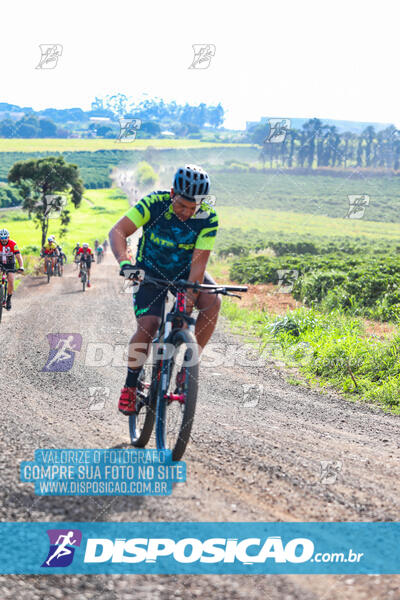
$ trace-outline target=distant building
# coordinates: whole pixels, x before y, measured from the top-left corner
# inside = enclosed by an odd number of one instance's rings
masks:
[[[90,117],[90,119],[88,119],[92,122],[101,124],[112,123],[111,119],[108,117]]]

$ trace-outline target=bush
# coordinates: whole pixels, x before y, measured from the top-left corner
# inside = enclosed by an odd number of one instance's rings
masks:
[[[5,208],[9,207],[22,205],[23,199],[16,187],[12,185],[0,185],[0,208]]]
[[[136,184],[139,186],[149,186],[155,184],[157,181],[157,176],[154,170],[150,164],[145,161],[140,161],[137,167],[136,176]]]

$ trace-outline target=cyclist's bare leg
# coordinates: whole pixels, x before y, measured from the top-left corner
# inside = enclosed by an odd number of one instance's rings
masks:
[[[128,356],[128,368],[136,370],[143,366],[149,352],[150,345],[156,333],[161,322],[161,318],[151,315],[143,316],[137,319],[137,330],[131,338],[129,343]]]
[[[7,291],[8,295],[12,295],[12,294],[14,290],[14,273],[9,272],[7,273],[8,285],[8,289]]]
[[[219,296],[200,292],[197,300],[196,305],[199,310],[195,328],[195,333],[197,341],[200,347],[200,353],[208,342],[216,326],[221,305],[221,300]]]

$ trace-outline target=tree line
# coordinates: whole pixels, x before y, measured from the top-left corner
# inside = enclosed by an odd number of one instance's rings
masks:
[[[0,110],[5,117],[0,122],[0,137],[7,138],[60,138],[71,137],[77,130],[84,138],[87,131],[87,137],[93,137],[93,133],[100,137],[115,137],[119,130],[119,119],[123,117],[140,119],[142,124],[137,137],[153,137],[159,135],[163,129],[170,130],[178,136],[182,137],[197,133],[204,127],[216,129],[224,123],[224,110],[221,104],[210,106],[203,102],[197,106],[188,104],[179,104],[174,101],[166,103],[161,99],[145,99],[137,102],[132,98],[120,93],[96,98],[91,105],[91,110],[85,111],[79,108],[65,109],[58,109],[50,108],[36,112],[30,107],[21,108],[16,105],[0,103]],[[109,118],[105,124],[94,123],[91,118]],[[14,119],[17,114],[20,118]]]
[[[274,142],[274,133],[269,125],[261,124],[255,126],[249,130],[248,136],[251,141],[261,146],[260,158],[264,166],[269,163],[270,167],[299,167],[303,168],[332,167],[346,168],[350,167],[383,168],[400,169],[400,132],[392,125],[382,130],[377,132],[373,126],[367,126],[361,134],[349,132],[338,133],[337,127],[325,124],[320,119],[314,118],[303,124],[301,129],[280,129],[281,138],[275,137],[276,141],[283,138],[283,141]]]

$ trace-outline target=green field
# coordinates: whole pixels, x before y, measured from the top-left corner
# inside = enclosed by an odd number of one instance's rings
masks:
[[[109,190],[91,190],[86,192],[80,207],[76,210],[70,205],[71,222],[66,236],[61,242],[67,253],[71,252],[77,242],[83,243],[86,241],[92,244],[96,238],[102,241],[106,238],[111,227],[126,211],[129,206],[127,199],[118,189]],[[0,212],[0,228],[6,227],[10,232],[10,237],[16,241],[23,251],[25,247],[30,246],[37,247],[34,253],[40,254],[41,235],[40,230],[35,228],[34,222],[29,220],[26,214],[20,210],[9,211]],[[59,239],[58,233],[59,229],[59,219],[51,219],[48,235],[53,234]]]
[[[201,142],[200,140],[186,139],[137,139],[132,142],[122,142],[112,139],[90,139],[72,138],[61,139],[53,138],[22,139],[14,138],[12,139],[0,138],[0,152],[42,152],[57,151],[61,152],[68,151],[87,151],[108,150],[143,150],[149,146],[162,149],[173,148],[184,148],[225,147],[246,146],[250,148],[251,144],[227,144],[211,142]]]
[[[400,223],[387,223],[368,221],[361,219],[330,218],[322,215],[296,213],[256,208],[252,209],[245,207],[241,209],[236,207],[221,206],[217,205],[217,211],[222,228],[231,228],[238,227],[244,231],[254,229],[276,236],[280,234],[283,241],[286,236],[291,238],[297,236],[304,238],[309,235],[313,237],[328,237],[349,236],[353,238],[366,237],[372,240],[377,239],[400,240]]]

